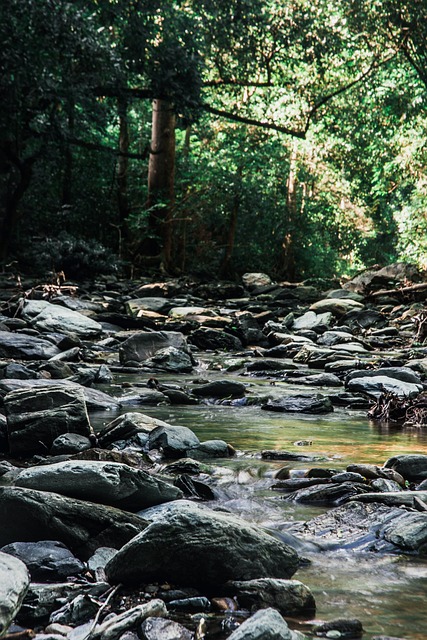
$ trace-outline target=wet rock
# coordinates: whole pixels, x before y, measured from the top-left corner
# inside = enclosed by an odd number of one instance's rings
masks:
[[[157,511],[157,518],[139,535],[123,547],[106,566],[106,573],[111,583],[136,584],[152,580],[168,580],[180,585],[217,587],[228,581],[265,577],[290,578],[298,567],[298,556],[290,547],[280,542],[262,530],[230,515],[216,512],[187,503],[177,502]]]
[[[53,493],[18,487],[0,487],[0,520],[8,522],[8,526],[0,530],[0,542],[1,546],[18,541],[59,540],[81,559],[86,559],[100,546],[109,546],[117,548],[142,531],[147,524],[136,515],[114,508],[73,499]]]
[[[147,436],[154,429],[159,426],[169,426],[168,423],[144,414],[135,412],[128,412],[116,418],[111,422],[107,424],[97,436],[98,442],[101,447],[107,447],[113,443],[122,440],[127,440],[140,433]]]
[[[49,451],[55,438],[64,433],[74,433],[82,435],[88,438],[91,432],[86,406],[83,394],[58,386],[52,386],[48,388],[33,388],[16,390],[7,394],[3,400],[7,418],[7,425],[9,448],[11,453],[21,455],[36,453],[45,453]]]
[[[185,457],[187,453],[198,447],[200,442],[196,435],[188,427],[167,425],[157,427],[150,432],[148,440],[148,445],[149,449],[160,449],[167,458],[174,458]]]
[[[38,373],[19,363],[9,363],[2,371],[2,377],[7,378],[11,378],[27,380],[35,379],[41,377]]]
[[[26,566],[30,573],[32,582],[60,582],[72,576],[77,576],[85,569],[85,565],[73,555],[67,547],[58,541],[45,540],[36,542],[16,542],[2,547],[0,551],[20,559]]]
[[[217,458],[227,458],[235,454],[235,450],[223,440],[216,439],[202,442],[198,446],[191,450],[191,454],[194,458],[204,460],[202,459]]]
[[[209,599],[205,597],[197,596],[199,597],[194,597],[176,600],[172,600],[168,602],[168,610],[176,612],[180,612],[193,613],[201,611],[202,612],[206,612],[210,610],[211,606]]]
[[[125,365],[129,362],[135,362],[140,363],[155,355],[159,350],[171,347],[181,350],[188,351],[186,340],[182,333],[169,331],[159,331],[147,332],[141,331],[134,334],[122,343],[119,349],[119,355],[121,364]]]
[[[337,484],[327,485],[323,484],[319,485],[315,485],[302,489],[296,491],[285,498],[288,500],[309,504],[318,504],[339,505],[349,500],[353,496],[370,491],[370,488],[364,484],[351,482],[344,482]]]
[[[81,584],[74,582],[66,582],[64,583],[53,583],[49,584],[37,583],[31,583],[21,608],[18,619],[19,623],[30,626],[34,626],[46,623],[52,613],[60,608],[65,603],[71,602],[74,598],[80,595],[87,595],[95,598],[104,594],[111,587],[106,583],[85,583]]]
[[[91,441],[88,437],[74,433],[67,433],[57,437],[53,442],[50,452],[51,455],[56,456],[54,455],[72,454],[81,452],[91,448]]]
[[[86,594],[79,594],[72,600],[53,612],[49,619],[50,623],[55,624],[77,626],[85,623],[94,618],[99,610],[99,606],[93,598]]]
[[[411,482],[421,482],[427,478],[427,455],[417,454],[401,454],[390,458],[385,462],[384,467],[395,471],[401,475],[405,479]]]
[[[200,397],[225,398],[239,398],[244,396],[246,388],[244,384],[228,380],[217,380],[212,382],[195,386],[192,391],[193,394]]]
[[[299,453],[282,450],[262,450],[261,455],[262,459],[277,460],[283,460],[302,461],[304,462],[317,460],[319,456],[309,454]]]
[[[20,560],[8,554],[0,552],[0,637],[4,636],[19,610],[28,588],[30,581],[30,577],[27,569],[24,563]]]
[[[188,474],[182,474],[175,479],[174,485],[179,488],[186,497],[209,501],[217,498],[213,491],[207,484],[194,479]]]
[[[104,569],[106,565],[112,558],[117,552],[117,550],[110,547],[99,547],[91,557],[87,561],[87,566],[90,571],[95,572],[100,569]]]
[[[417,395],[424,389],[422,383],[414,384],[395,379],[386,375],[379,375],[374,377],[366,376],[359,376],[349,380],[346,385],[350,392],[357,392],[366,394],[372,397],[378,398],[384,393],[392,393],[400,397],[409,397]]]
[[[188,373],[192,371],[193,367],[193,361],[190,355],[184,351],[171,346],[157,351],[155,355],[144,361],[144,366],[151,366],[160,370],[175,373]]]
[[[175,621],[157,617],[149,617],[141,624],[138,630],[139,636],[142,640],[193,640],[193,633],[188,630],[187,628]]]
[[[309,386],[322,386],[337,387],[343,384],[338,376],[330,373],[324,373],[320,374],[315,374],[303,377],[297,380],[298,384],[303,384]]]
[[[310,612],[314,612],[315,608],[315,600],[309,588],[297,580],[289,580],[265,578],[245,581],[235,581],[227,584],[227,589],[229,594],[237,598],[240,606],[251,611],[271,607],[278,610],[282,616],[295,616]]]
[[[335,474],[331,477],[331,482],[336,483],[350,482],[363,483],[365,482],[365,478],[360,474],[353,472],[346,471],[348,472],[343,472]]]
[[[291,631],[279,612],[272,608],[266,608],[258,611],[252,616],[243,622],[227,639],[230,640],[303,640],[303,635],[296,631]]]
[[[60,349],[47,340],[29,335],[9,332],[4,331],[0,331],[0,358],[13,358],[25,360],[46,360],[60,353]]]
[[[348,312],[341,318],[340,322],[349,326],[351,330],[358,332],[362,329],[375,328],[379,329],[385,327],[388,323],[388,319],[386,315],[374,309],[365,309],[361,310],[353,310]]]
[[[170,389],[162,387],[162,393],[167,397],[171,404],[180,405],[188,405],[197,404],[198,402],[197,398],[194,397],[183,391],[179,389]]]
[[[395,481],[383,478],[379,478],[372,481],[370,485],[372,489],[376,492],[398,492],[403,491],[402,487]]]
[[[404,491],[399,487],[399,491],[383,492],[378,493],[374,491],[367,496],[360,496],[356,499],[359,499],[363,502],[373,502],[380,503],[392,506],[401,506],[414,507],[414,500],[416,499],[424,501],[427,500],[427,491],[420,491],[416,493],[412,491]]]
[[[44,491],[53,492],[69,497],[112,506],[130,511],[137,511],[158,504],[181,498],[183,494],[180,490],[164,481],[153,476],[142,470],[135,469],[127,465],[112,462],[84,461],[73,460],[24,469],[15,482],[16,486]]]
[[[384,376],[408,383],[418,385],[422,385],[421,377],[408,367],[384,367],[379,369],[362,371],[354,371],[348,374],[346,380],[348,381],[360,378],[375,378]]]
[[[242,343],[238,337],[219,329],[204,327],[202,327],[192,332],[189,338],[189,342],[202,350],[238,351],[242,349],[243,347]]]
[[[114,398],[96,389],[91,389],[77,384],[68,380],[58,380],[38,379],[29,381],[23,380],[9,379],[11,380],[0,380],[0,396],[3,397],[8,393],[20,389],[40,389],[53,387],[60,387],[74,394],[82,392],[88,409],[91,410],[107,410],[119,408],[119,402]]]
[[[246,370],[249,372],[254,372],[263,371],[267,372],[274,371],[290,371],[294,370],[298,368],[294,363],[290,362],[284,362],[278,359],[262,358],[258,358],[260,359],[254,360],[246,365]]]
[[[33,327],[44,333],[55,332],[68,333],[72,335],[76,335],[82,339],[89,339],[98,337],[102,332],[102,327],[99,323],[84,315],[78,312],[56,304],[52,304],[43,300],[25,300],[21,313],[22,318],[28,322]]]
[[[286,396],[276,399],[270,400],[265,404],[261,406],[261,409],[279,412],[289,412],[306,413],[321,414],[333,412],[333,407],[331,401],[326,397],[319,394],[316,395],[302,394],[291,396]]]
[[[361,638],[364,632],[362,624],[358,619],[336,619],[313,627],[313,630],[316,636],[320,637],[333,638],[333,637],[346,639],[346,638],[350,639]],[[337,635],[332,635],[332,632],[337,632]]]

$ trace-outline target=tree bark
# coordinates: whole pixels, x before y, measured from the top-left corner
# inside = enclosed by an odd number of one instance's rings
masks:
[[[286,205],[288,214],[287,219],[288,229],[283,238],[282,243],[282,250],[281,263],[279,269],[282,275],[291,281],[295,281],[296,271],[294,241],[292,233],[292,227],[294,226],[297,216],[297,168],[298,152],[296,144],[294,144],[291,152],[288,178],[287,183],[287,188]]]
[[[118,97],[118,104],[119,128],[119,153],[117,164],[117,197],[119,218],[119,222],[122,234],[126,237],[127,220],[129,213],[129,206],[127,190],[127,180],[128,176],[129,160],[127,155],[129,150],[128,112],[127,111],[127,101],[125,97]]]
[[[153,103],[152,122],[152,133],[148,172],[148,196],[145,208],[149,211],[148,228],[148,233],[142,244],[143,252],[146,256],[158,256],[161,265],[166,271],[171,267],[172,253],[172,210],[174,203],[175,146],[175,128],[176,120],[172,103],[165,99],[155,99]]]

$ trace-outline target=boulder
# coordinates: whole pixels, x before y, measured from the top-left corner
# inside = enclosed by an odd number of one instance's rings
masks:
[[[183,350],[170,346],[158,351],[150,358],[144,361],[144,365],[172,373],[188,373],[192,371],[193,367],[193,361],[190,354]]]
[[[86,436],[75,433],[67,433],[59,436],[53,441],[50,453],[52,456],[78,453],[91,448],[91,440]]]
[[[313,311],[317,313],[324,313],[329,312],[335,316],[340,317],[351,311],[361,310],[365,307],[362,303],[348,298],[329,298],[320,300],[314,303],[310,306],[310,311]]]
[[[300,394],[292,396],[283,396],[279,398],[270,400],[265,404],[261,406],[261,409],[274,411],[278,412],[303,413],[322,414],[332,412],[333,408],[332,404],[328,397],[319,394],[315,395],[309,394]]]
[[[69,497],[112,506],[130,511],[137,511],[158,504],[181,498],[183,494],[180,490],[164,481],[153,476],[142,470],[133,468],[125,464],[110,462],[83,460],[73,460],[24,469],[15,482],[16,486],[44,491],[53,492]]]
[[[105,426],[97,435],[98,442],[101,447],[108,447],[113,443],[122,440],[127,440],[138,434],[148,435],[152,430],[159,426],[170,426],[168,423],[144,414],[136,412],[128,412],[119,416]]]
[[[165,331],[139,331],[134,334],[123,342],[119,349],[119,355],[121,364],[125,365],[129,362],[143,362],[154,355],[160,350],[170,347],[174,347],[181,350],[188,351],[186,340],[183,334],[179,332]]]
[[[315,601],[310,589],[298,580],[290,580],[266,578],[244,581],[235,581],[228,583],[229,593],[238,600],[240,606],[251,611],[271,607],[277,609],[284,616],[296,616],[306,613],[315,611]]]
[[[392,469],[401,475],[406,480],[413,482],[421,482],[427,478],[427,455],[419,454],[402,454],[391,457],[387,460],[383,466],[387,469]]]
[[[137,584],[152,580],[167,580],[182,586],[217,587],[230,580],[248,580],[261,577],[290,578],[298,568],[298,555],[293,549],[262,530],[233,516],[197,506],[191,503],[179,501],[157,509],[154,521],[140,534],[123,547],[106,566],[105,570],[109,581],[113,583]]]
[[[147,296],[147,297],[132,299],[126,302],[125,306],[128,314],[133,317],[138,317],[141,311],[148,311],[164,315],[167,315],[171,308],[175,306],[174,303],[169,300],[162,297],[151,297]]]
[[[243,286],[249,290],[252,290],[258,287],[266,286],[272,284],[272,280],[267,274],[258,272],[250,272],[243,274],[242,278]]]
[[[244,396],[246,388],[244,384],[230,380],[215,380],[215,381],[195,386],[192,390],[193,395],[201,397],[224,398],[231,398],[229,397],[238,398]]]
[[[158,617],[149,617],[140,625],[138,637],[142,640],[193,640],[194,637],[192,632],[182,625],[174,621]]]
[[[20,559],[26,566],[30,573],[32,582],[58,582],[63,581],[72,576],[76,576],[84,571],[85,566],[80,560],[75,557],[67,547],[58,541],[45,540],[36,542],[17,542],[9,544],[1,548],[0,551]]]
[[[24,563],[20,560],[8,554],[0,552],[0,637],[4,636],[20,608],[27,591],[30,581],[30,577],[27,569]]]
[[[359,378],[374,378],[382,376],[409,383],[422,386],[422,382],[420,376],[411,369],[407,367],[384,367],[374,370],[359,370],[353,371],[347,375],[346,381],[353,380]]]
[[[246,370],[249,372],[268,371],[290,371],[298,369],[297,365],[293,363],[289,362],[284,362],[283,360],[272,358],[258,358],[246,364]]]
[[[55,304],[42,300],[25,300],[21,313],[22,318],[28,322],[33,327],[42,332],[57,332],[75,335],[82,339],[90,339],[98,337],[102,332],[102,328],[101,324],[77,311],[72,310],[66,307]]]
[[[270,608],[259,610],[251,617],[246,620],[235,630],[228,636],[228,640],[303,640],[305,636],[297,631],[291,631],[286,622],[277,610]]]
[[[40,338],[24,334],[20,334],[6,331],[0,331],[0,358],[13,358],[25,360],[46,360],[51,358],[60,353],[60,349],[48,341]]]
[[[205,327],[201,327],[191,332],[189,339],[190,343],[203,350],[237,351],[242,349],[243,345],[239,338],[220,329]]]
[[[3,399],[7,420],[7,428],[10,453],[21,455],[37,453],[45,453],[50,450],[53,442],[59,435],[66,433],[74,433],[89,437],[91,431],[85,402],[83,394],[62,386],[50,386],[52,387],[20,389],[9,393]]]
[[[293,331],[302,330],[313,330],[315,331],[320,329],[329,327],[331,325],[333,317],[332,313],[329,312],[316,314],[314,311],[308,311],[298,318],[294,320],[292,327]]]
[[[44,388],[48,389],[53,386],[65,389],[74,394],[78,394],[82,391],[88,410],[110,410],[119,408],[119,402],[114,398],[96,389],[84,387],[74,382],[67,380],[58,380],[40,379],[28,381],[29,380],[21,380],[11,379],[9,380],[0,380],[0,397],[4,397],[8,392],[20,389],[40,389]]]
[[[18,541],[59,540],[81,559],[88,559],[99,546],[120,547],[143,530],[146,524],[140,517],[118,509],[73,499],[53,493],[18,487],[0,487],[0,520],[9,524],[0,530],[0,546]]]
[[[402,397],[411,397],[419,394],[423,389],[422,383],[417,384],[406,382],[384,375],[378,375],[376,376],[361,376],[355,377],[347,381],[346,386],[349,391],[362,393],[373,397],[378,398],[385,392],[393,394]]]
[[[149,449],[161,449],[164,455],[169,458],[175,458],[186,457],[187,453],[194,449],[197,449],[200,444],[200,440],[188,427],[167,425],[157,427],[150,432],[148,440],[148,445]]]

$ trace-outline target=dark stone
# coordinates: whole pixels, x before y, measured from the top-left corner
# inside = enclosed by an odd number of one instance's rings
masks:
[[[409,481],[418,483],[421,482],[427,478],[427,455],[417,454],[402,454],[390,458],[385,462],[384,467],[395,471],[401,475],[405,479]]]
[[[51,343],[44,339],[37,337],[5,331],[0,331],[0,358],[13,358],[27,360],[46,360],[60,353],[59,349]]]
[[[197,396],[219,398],[238,398],[244,396],[246,387],[241,383],[228,380],[217,380],[212,382],[193,387],[192,393]]]
[[[197,448],[200,442],[196,435],[188,427],[178,426],[166,425],[157,427],[150,432],[148,442],[149,449],[161,449],[166,457],[173,458],[185,457],[187,453],[193,449]]]
[[[238,337],[219,329],[202,327],[190,333],[189,342],[202,350],[238,351],[242,349],[242,344]]]
[[[36,542],[16,542],[2,547],[1,551],[9,554],[20,559],[27,567],[30,573],[32,582],[60,582],[72,576],[76,576],[82,573],[85,569],[85,565],[73,555],[67,547],[58,541],[44,540]]]
[[[328,397],[323,396],[319,394],[315,395],[303,394],[299,394],[294,396],[286,396],[276,399],[270,400],[265,404],[261,406],[261,409],[279,412],[295,412],[321,414],[332,412],[333,408],[332,404]]]
[[[67,433],[59,436],[53,441],[50,453],[52,455],[72,454],[81,452],[91,448],[91,441],[88,437],[75,433]]]
[[[332,631],[337,631],[341,633],[340,638],[350,638],[348,639],[361,638],[363,635],[363,627],[361,622],[356,619],[336,619],[314,626],[313,630],[317,636],[324,637],[329,637],[327,634]]]

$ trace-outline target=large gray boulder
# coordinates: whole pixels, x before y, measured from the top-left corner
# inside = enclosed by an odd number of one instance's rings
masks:
[[[111,462],[82,460],[73,460],[24,469],[16,480],[15,485],[26,488],[53,492],[74,498],[112,506],[130,511],[137,511],[155,505],[181,498],[183,494],[178,488],[139,469],[133,468],[125,464]]]
[[[360,376],[349,380],[346,385],[347,389],[351,392],[359,392],[377,398],[386,392],[402,397],[411,397],[419,394],[423,389],[422,383],[414,384],[383,375],[379,375],[374,377],[364,376]]]
[[[191,450],[196,448],[200,445],[200,441],[193,431],[186,427],[182,426],[165,425],[157,427],[150,432],[148,439],[148,445],[149,449],[160,449],[166,457],[173,458],[186,457]]]
[[[283,618],[278,611],[272,608],[268,608],[257,611],[254,615],[243,622],[228,638],[228,640],[303,640],[304,636],[297,631],[291,631]]]
[[[20,316],[35,328],[42,332],[58,332],[75,335],[82,339],[89,339],[98,337],[102,332],[102,328],[101,324],[86,316],[78,312],[59,305],[53,304],[43,300],[25,300]]]
[[[310,612],[314,612],[315,608],[315,601],[310,589],[298,580],[289,580],[266,578],[262,578],[253,580],[230,582],[227,586],[233,596],[237,598],[240,606],[246,609],[252,610],[262,609],[268,607],[272,607],[278,610],[283,616],[295,616]]]
[[[20,389],[33,389],[49,388],[53,386],[67,389],[73,393],[77,393],[82,392],[87,406],[89,410],[105,410],[118,409],[120,405],[118,400],[97,389],[89,388],[68,380],[43,379],[31,380],[6,379],[0,381],[0,397],[4,397],[8,392]]]
[[[192,371],[193,367],[193,361],[189,353],[181,349],[180,350],[172,346],[158,350],[152,357],[145,360],[144,364],[153,368],[174,373],[188,373]]]
[[[180,585],[217,587],[230,580],[246,580],[263,577],[290,578],[298,567],[298,555],[293,549],[262,530],[233,516],[186,503],[177,502],[166,505],[166,509],[160,509],[156,518],[145,530],[122,548],[105,567],[108,579],[113,583],[136,584],[152,580],[167,580]]]
[[[244,384],[236,381],[228,380],[217,380],[196,386],[192,390],[193,395],[201,397],[226,398],[238,398],[244,396],[246,388]]]
[[[18,612],[25,596],[30,582],[30,577],[27,569],[24,563],[19,559],[7,554],[0,552],[0,637],[4,636],[8,628]]]
[[[46,360],[51,358],[60,353],[60,349],[48,341],[40,338],[28,335],[5,331],[0,331],[0,358],[13,358],[25,360]]]
[[[140,331],[134,334],[122,343],[119,349],[120,362],[125,365],[129,362],[143,362],[156,354],[159,350],[171,347],[181,350],[188,351],[187,343],[183,334],[179,332],[165,331],[154,331],[150,332]]]
[[[131,513],[114,508],[65,497],[54,493],[16,487],[0,487],[0,521],[7,522],[7,526],[0,528],[0,546],[19,541],[58,540],[64,544],[79,558],[84,560],[91,556],[98,547],[103,546],[119,548],[143,530],[146,524],[141,518]]]
[[[71,576],[76,576],[84,571],[85,566],[79,559],[75,557],[67,547],[58,541],[47,540],[36,542],[16,542],[2,547],[0,551],[20,559],[26,566],[30,573],[32,582],[59,582],[65,580]]]
[[[90,426],[85,401],[82,393],[62,386],[52,386],[48,387],[20,389],[9,393],[3,398],[7,421],[7,430],[10,453],[21,455],[37,453],[45,453],[50,450],[53,442],[59,435],[66,433],[76,433],[88,437],[90,433]]]
[[[384,465],[385,468],[394,470],[410,482],[421,482],[425,479],[427,479],[427,455],[419,454],[401,454],[392,457],[387,460]]]

